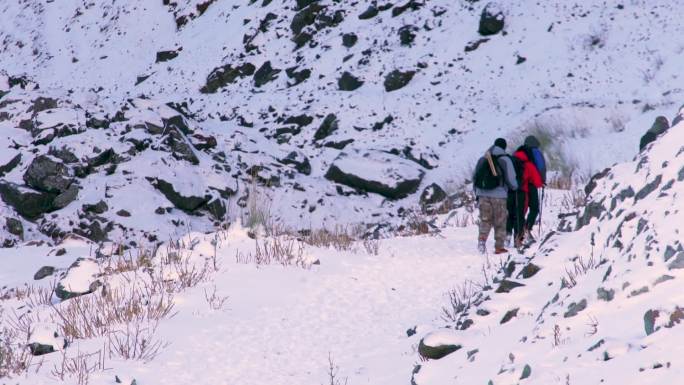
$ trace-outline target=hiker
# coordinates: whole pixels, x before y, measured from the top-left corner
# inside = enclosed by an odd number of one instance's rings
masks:
[[[530,158],[535,156],[534,149],[526,145],[518,147],[513,156],[522,162],[522,173],[520,187],[522,197],[518,201],[517,209],[515,213],[515,217],[518,221],[522,219],[523,228],[519,230],[515,240],[516,247],[521,247],[525,237],[533,241],[530,231],[536,220],[539,210],[539,204],[538,189],[543,186],[543,178],[537,167]],[[529,214],[525,220],[525,215],[529,208]]]
[[[657,137],[665,132],[670,128],[669,123],[666,117],[662,116],[658,116],[649,130],[641,137],[639,151],[642,151],[647,145],[656,140]],[[674,120],[673,123],[674,126]]]
[[[510,156],[516,175],[516,180],[519,187],[517,190],[509,190],[508,195],[507,204],[508,216],[506,228],[506,232],[507,232],[505,244],[508,246],[512,246],[519,248],[521,243],[516,240],[522,240],[525,220],[524,212],[525,192],[520,189],[523,183],[522,179],[524,172],[524,162],[515,156]]]
[[[483,255],[486,251],[486,244],[490,231],[494,227],[495,249],[496,254],[506,253],[505,245],[506,225],[508,216],[507,207],[508,190],[518,190],[515,172],[511,159],[505,152],[507,144],[504,138],[498,138],[490,149],[478,160],[473,177],[475,194],[479,205],[479,226],[478,249]]]
[[[540,143],[536,137],[532,135],[530,135],[525,138],[524,144],[529,151],[527,157],[531,156],[531,160],[539,174],[541,178],[541,185],[539,186],[532,184],[529,189],[529,213],[525,223],[525,228],[531,238],[531,231],[541,211],[541,205],[543,202],[543,189],[546,185],[546,177],[547,173],[546,164],[546,160],[540,148]],[[542,188],[542,198],[540,202],[539,188]]]

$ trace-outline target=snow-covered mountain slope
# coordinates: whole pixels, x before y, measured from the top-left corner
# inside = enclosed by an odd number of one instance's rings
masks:
[[[540,122],[556,141],[555,150],[567,152],[587,173],[627,158],[656,113],[681,99],[677,70],[683,56],[681,43],[671,37],[682,33],[676,5],[670,1],[503,2],[496,4],[476,1],[408,0],[399,2],[285,1],[70,1],[2,2],[0,26],[0,163],[2,183],[15,186],[0,204],[3,215],[12,215],[26,226],[25,239],[48,238],[75,231],[95,239],[166,239],[189,229],[209,231],[224,217],[233,219],[249,211],[248,196],[270,210],[272,220],[297,229],[355,223],[401,223],[405,214],[418,206],[421,190],[435,181],[442,186],[461,183],[478,154],[498,135],[519,139],[520,130]],[[52,167],[68,175],[71,189],[51,190],[27,182],[26,174],[35,157],[52,153]],[[19,216],[9,195],[28,197],[38,208]],[[334,163],[375,166],[343,170]],[[88,165],[101,154],[103,165]],[[10,245],[19,239],[4,231]]]
[[[596,175],[586,188],[589,194],[586,207],[573,219],[566,218],[559,228],[560,232],[549,234],[532,257],[515,257],[505,261],[499,275],[482,290],[473,290],[466,303],[457,313],[457,321],[437,335],[442,339],[432,344],[450,343],[462,348],[442,358],[424,363],[413,377],[416,384],[639,384],[680,383],[683,368],[680,323],[683,319],[681,285],[684,254],[680,233],[684,220],[681,197],[684,192],[684,124],[680,122],[629,162],[621,163]]]

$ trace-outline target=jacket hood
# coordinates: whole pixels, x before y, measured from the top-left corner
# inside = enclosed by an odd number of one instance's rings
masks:
[[[489,150],[490,153],[495,156],[504,155],[506,154],[505,150],[497,146],[491,146]]]
[[[524,141],[524,144],[529,147],[540,147],[540,143],[538,139],[533,135],[530,135],[526,137]]]
[[[515,152],[514,156],[523,161],[524,162],[529,162],[530,160],[524,150],[519,150]]]

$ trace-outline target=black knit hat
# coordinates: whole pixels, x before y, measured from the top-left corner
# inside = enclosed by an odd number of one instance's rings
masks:
[[[534,135],[530,135],[526,137],[524,141],[524,144],[529,147],[539,147],[541,146],[539,141]]]
[[[506,149],[507,145],[507,143],[505,139],[503,138],[497,138],[494,143],[495,146],[499,147],[504,150]]]

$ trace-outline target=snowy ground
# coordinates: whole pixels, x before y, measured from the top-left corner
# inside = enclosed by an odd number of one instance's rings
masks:
[[[447,304],[446,292],[461,285],[467,280],[482,282],[483,269],[492,270],[500,263],[499,257],[478,255],[475,248],[476,226],[456,227],[454,218],[473,217],[461,210],[439,234],[381,239],[377,255],[367,251],[361,243],[355,244],[352,250],[344,251],[307,246],[302,257],[308,262],[319,261],[308,268],[236,263],[236,253],[254,251],[254,242],[244,230],[235,228],[219,233],[216,254],[220,269],[208,280],[174,298],[176,316],[160,323],[155,337],[170,344],[151,362],[143,365],[138,362],[108,358],[104,364],[108,370],[92,373],[90,384],[111,384],[115,375],[136,378],[138,385],[191,383],[202,384],[328,384],[329,354],[338,370],[340,378],[348,378],[348,384],[395,384],[409,381],[414,365],[421,363],[416,346],[424,333],[442,322],[441,308]],[[11,268],[0,271],[0,281],[10,286],[23,286],[39,267],[47,264],[60,268],[68,267],[76,257],[95,254],[87,242],[71,241],[63,245],[67,254],[58,257],[47,247],[22,246],[20,256],[15,248],[0,250],[0,257]],[[15,379],[22,384],[60,384],[49,371],[63,359],[59,352],[46,356],[38,373]],[[187,244],[194,244],[191,259],[197,263],[214,254],[213,241],[218,234],[190,234],[182,239]],[[71,353],[102,350],[102,338],[78,341],[67,350]],[[20,314],[26,310],[20,301],[8,301],[3,306],[8,320],[13,308]],[[213,309],[205,297],[213,293],[219,298],[229,297],[221,309]],[[551,209],[564,193],[551,191],[547,209]],[[548,212],[546,226],[552,226],[555,212]],[[408,329],[414,329],[415,335],[407,336]]]

